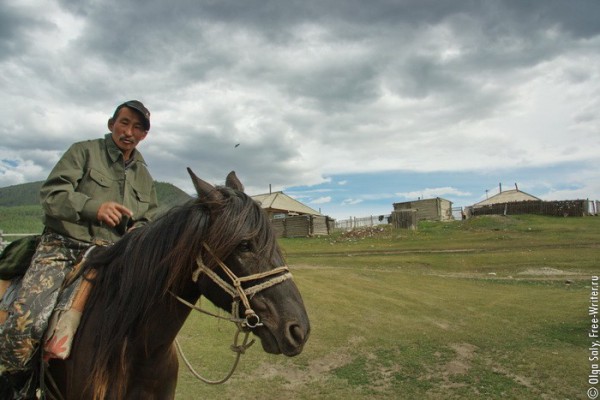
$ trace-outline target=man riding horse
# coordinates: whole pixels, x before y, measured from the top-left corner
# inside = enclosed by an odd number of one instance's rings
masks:
[[[138,100],[131,100],[119,105],[108,122],[109,133],[102,138],[75,143],[62,156],[43,185],[40,194],[41,202],[44,212],[44,230],[29,268],[22,279],[20,288],[15,292],[7,289],[12,282],[0,280],[0,299],[5,294],[14,293],[13,297],[0,302],[0,371],[5,370],[0,377],[0,389],[14,387],[12,397],[30,397],[35,389],[35,383],[31,377],[31,370],[37,366],[41,341],[65,277],[73,268],[80,255],[93,244],[115,242],[126,232],[149,222],[155,215],[158,206],[154,181],[141,154],[135,147],[147,136],[150,126],[150,111]],[[15,279],[13,286],[18,287]]]

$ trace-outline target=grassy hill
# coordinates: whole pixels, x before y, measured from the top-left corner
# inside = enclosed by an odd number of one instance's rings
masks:
[[[35,182],[0,188],[0,229],[5,233],[36,233],[41,231],[43,227],[42,222],[42,217],[43,213],[38,197],[43,181]],[[156,182],[157,197],[159,202],[160,212],[182,203],[190,199],[190,196],[180,189],[170,183]]]
[[[39,182],[34,182],[16,185],[0,188],[0,207],[24,206],[31,205],[39,205],[39,191],[44,181],[37,181]]]
[[[191,196],[175,186],[169,183],[161,182],[156,182],[156,186],[157,196],[159,204],[160,209],[163,210],[168,209],[185,202],[191,198]]]

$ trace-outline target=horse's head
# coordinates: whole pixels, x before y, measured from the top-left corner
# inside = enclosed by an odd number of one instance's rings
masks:
[[[310,332],[309,320],[300,294],[288,270],[266,214],[259,205],[243,192],[243,186],[233,171],[227,177],[225,187],[215,187],[200,179],[188,168],[198,195],[199,203],[209,215],[210,221],[204,240],[202,252],[198,259],[199,271],[198,283],[203,294],[217,306],[229,312],[236,308],[233,312],[245,318],[244,326],[260,338],[264,350],[269,353],[293,356],[301,352]]]

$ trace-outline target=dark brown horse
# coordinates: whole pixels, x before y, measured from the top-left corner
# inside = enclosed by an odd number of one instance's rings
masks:
[[[224,187],[214,187],[198,178],[188,169],[199,197],[172,210],[145,227],[133,230],[112,246],[95,250],[90,254],[85,269],[93,272],[93,285],[80,326],[74,340],[70,358],[64,361],[51,360],[49,370],[64,399],[174,399],[178,370],[178,362],[173,341],[191,310],[175,298],[174,293],[192,304],[202,295],[224,310],[231,312],[233,298],[239,301],[240,315],[252,318],[246,327],[260,338],[264,350],[269,353],[293,356],[301,352],[310,332],[309,321],[299,292],[292,279],[285,279],[288,272],[268,219],[262,208],[243,192],[243,187],[233,172],[229,174]],[[232,286],[237,279],[244,294],[231,296],[222,283]],[[214,283],[220,277],[221,285]]]

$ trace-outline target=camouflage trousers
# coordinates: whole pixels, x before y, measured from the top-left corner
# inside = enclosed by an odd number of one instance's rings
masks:
[[[89,243],[79,241],[53,233],[46,233],[42,236],[29,268],[22,279],[22,285],[16,294],[16,299],[7,308],[9,314],[5,323],[0,326],[0,368],[9,371],[27,370],[35,367],[34,357],[39,347],[50,317],[56,304],[61,287],[66,276],[73,268],[81,253],[89,247]]]

